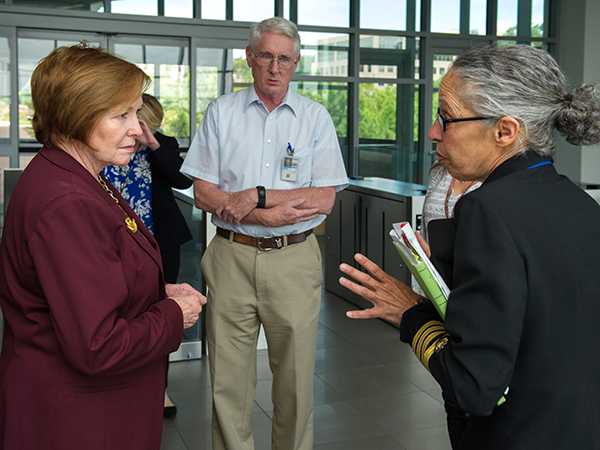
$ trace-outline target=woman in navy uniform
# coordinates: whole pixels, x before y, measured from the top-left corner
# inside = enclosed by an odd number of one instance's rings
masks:
[[[600,281],[598,259],[600,252],[600,207],[584,191],[556,171],[553,164],[553,131],[558,129],[571,144],[592,144],[600,142],[600,102],[597,87],[588,84],[570,91],[558,65],[547,52],[527,46],[473,48],[458,58],[441,83],[438,118],[428,134],[437,144],[438,159],[456,179],[483,181],[481,188],[463,196],[455,208],[451,291],[444,323],[432,307],[403,284],[389,276],[361,254],[355,258],[369,273],[363,273],[343,263],[340,269],[349,276],[339,282],[373,303],[372,309],[348,312],[351,318],[383,317],[400,325],[401,340],[408,343],[441,386],[445,402],[468,416],[463,430],[454,430],[453,448],[463,450],[600,449],[597,427],[600,422],[600,360],[594,356],[600,342],[596,324],[600,315]]]

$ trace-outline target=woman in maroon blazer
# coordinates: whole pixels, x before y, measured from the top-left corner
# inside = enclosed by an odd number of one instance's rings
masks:
[[[137,113],[148,78],[139,68],[101,50],[77,47],[59,48],[43,59],[33,73],[31,84],[35,114],[33,124],[37,139],[45,145],[23,173],[8,208],[0,251],[0,304],[5,316],[4,342],[0,359],[0,450],[80,450],[158,450],[160,445],[166,355],[178,347],[183,329],[195,323],[205,298],[188,285],[165,285],[157,243],[119,194],[98,174],[107,164],[127,164],[135,148],[135,138],[141,134]]]

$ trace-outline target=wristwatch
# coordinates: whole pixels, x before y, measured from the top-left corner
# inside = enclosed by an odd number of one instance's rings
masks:
[[[266,207],[266,190],[264,186],[256,186],[257,193],[258,195],[257,208],[261,208],[261,209]]]

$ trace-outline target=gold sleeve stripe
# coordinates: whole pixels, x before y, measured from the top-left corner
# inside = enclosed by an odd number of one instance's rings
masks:
[[[439,326],[430,327],[421,337],[413,349],[416,355],[420,358],[427,347],[431,344],[431,339],[430,341],[431,336],[437,335],[444,332],[444,328]]]
[[[416,349],[417,345],[421,338],[423,334],[429,330],[429,328],[434,326],[437,327],[441,327],[443,326],[441,322],[437,321],[428,321],[419,329],[413,338],[412,343],[412,347],[415,351],[416,353]]]
[[[430,346],[425,352],[421,361],[425,367],[429,370],[429,362],[431,357],[436,353],[446,346],[448,342],[448,338],[449,337],[445,336],[435,342],[435,344]]]
[[[442,322],[436,321],[429,321],[422,326],[415,335],[412,342],[412,348],[418,358],[427,369],[429,369],[429,361],[432,355],[446,346],[448,342],[448,334],[445,329]]]
[[[437,321],[429,321],[424,324],[418,331],[415,335],[412,342],[412,347],[415,353],[418,355],[422,352],[422,344],[425,337],[434,331],[444,330],[442,322]]]
[[[414,350],[417,356],[420,360],[423,353],[426,349],[432,342],[432,338],[436,338],[435,337],[445,333],[444,327],[431,327],[421,338],[417,344]]]
[[[417,357],[421,360],[423,360],[424,354],[427,350],[441,338],[442,338],[448,335],[444,329],[428,334],[426,338],[423,341],[423,345],[421,346],[420,353],[417,354]]]

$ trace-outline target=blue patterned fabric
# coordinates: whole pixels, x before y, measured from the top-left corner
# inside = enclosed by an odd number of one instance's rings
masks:
[[[105,178],[111,182],[140,218],[148,230],[154,234],[154,229],[151,204],[152,198],[152,179],[148,155],[149,149],[145,148],[136,152],[130,162],[127,166],[108,166],[102,171]]]

